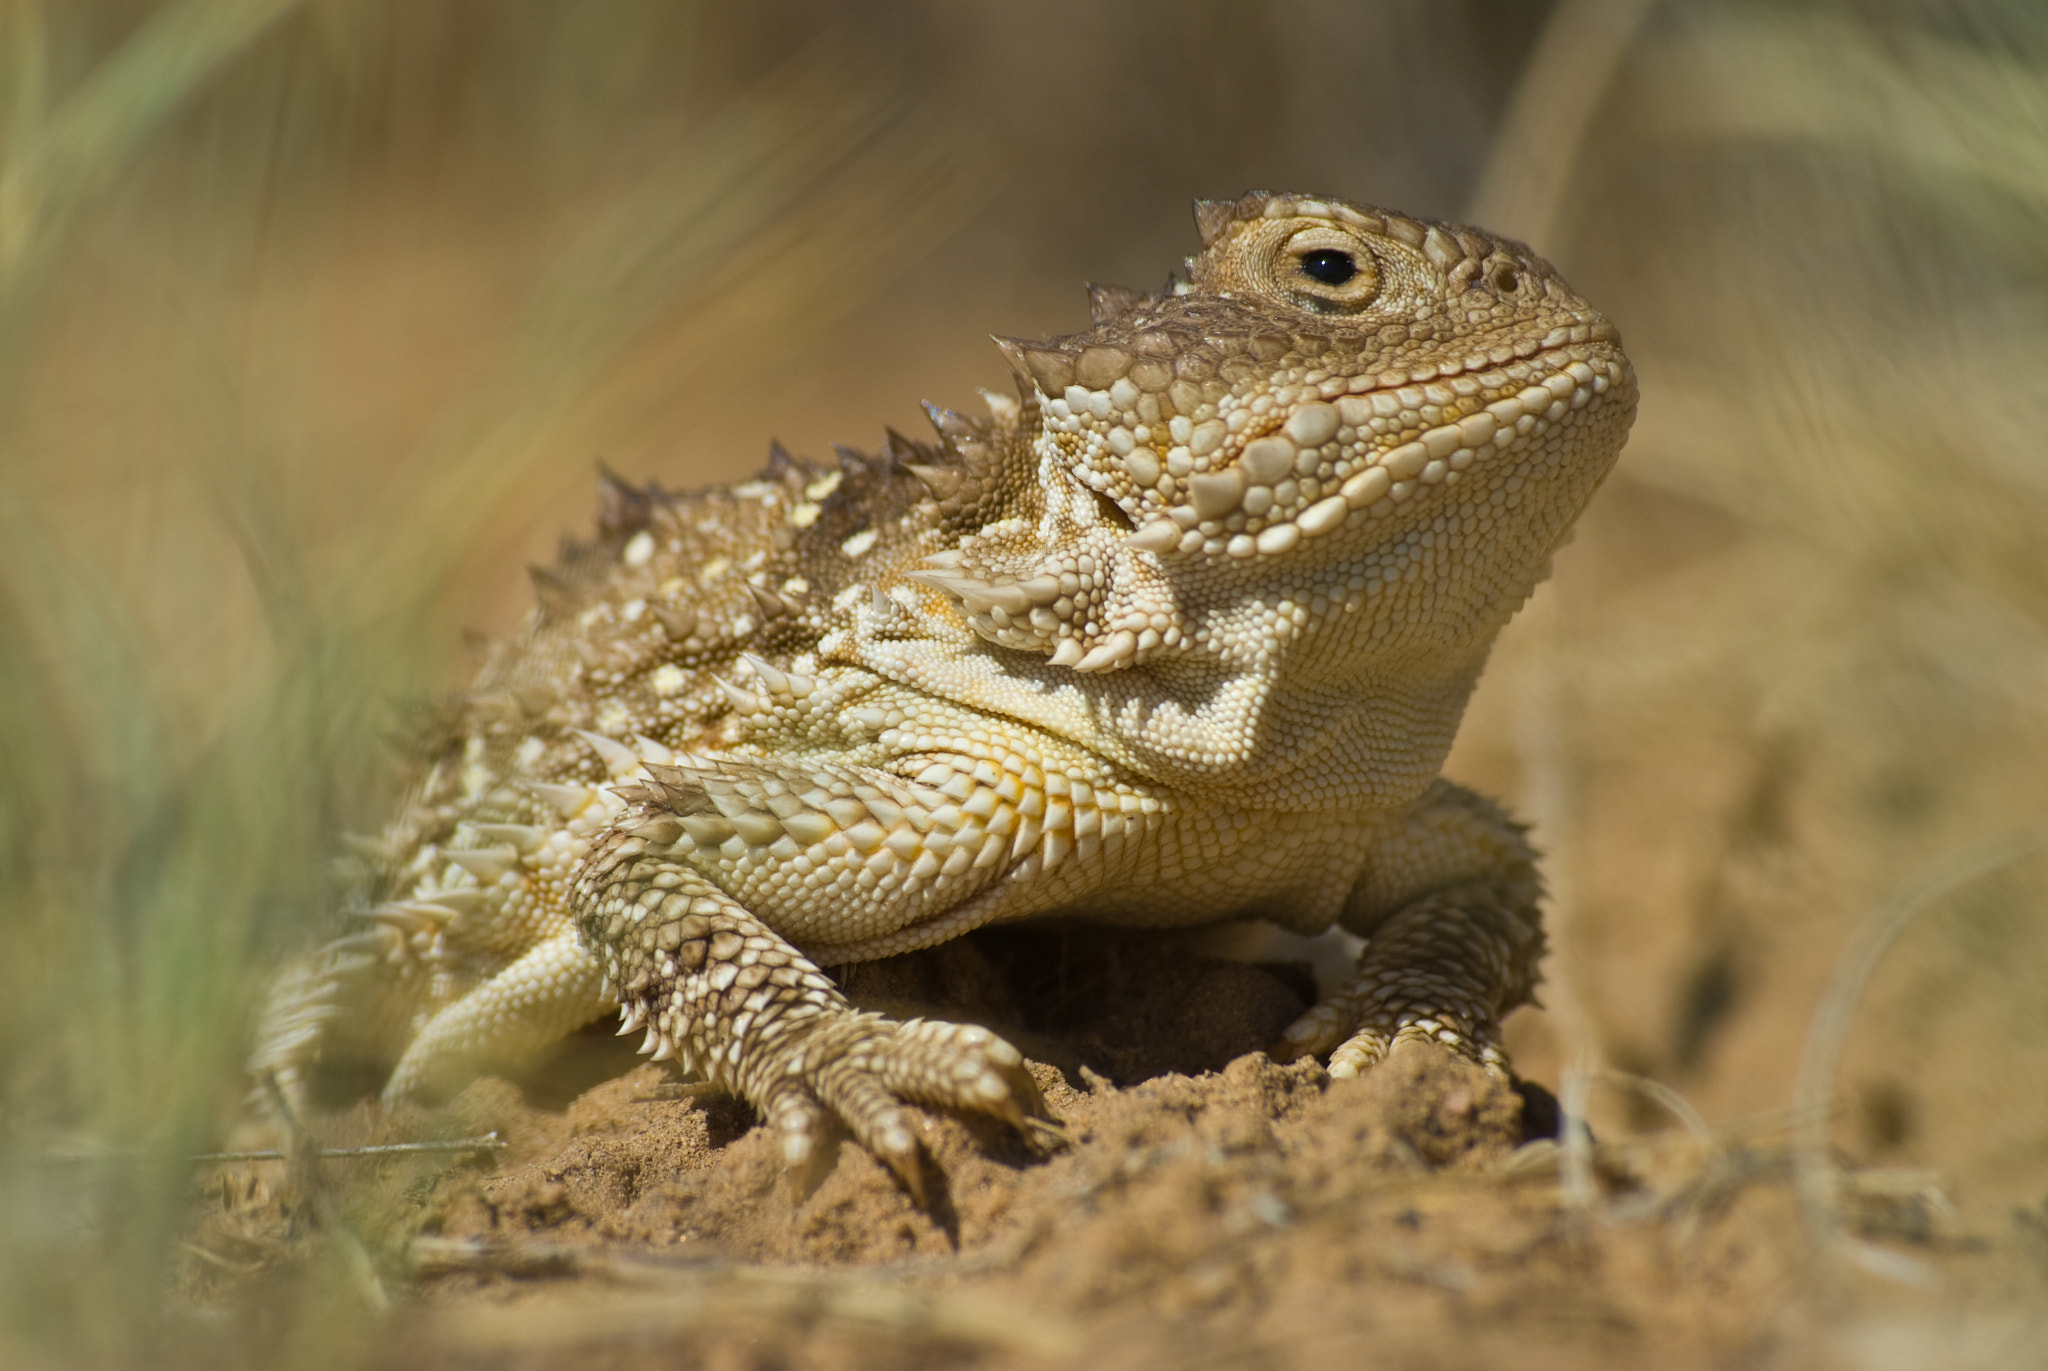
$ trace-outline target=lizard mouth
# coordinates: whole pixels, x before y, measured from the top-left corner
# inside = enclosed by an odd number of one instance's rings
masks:
[[[1271,417],[1224,459],[1169,486],[1158,481],[1157,463],[1148,453],[1136,456],[1150,482],[1147,517],[1125,545],[1159,555],[1277,556],[1361,519],[1383,519],[1430,487],[1457,483],[1485,471],[1494,455],[1614,395],[1633,393],[1633,379],[1612,326],[1600,320],[1555,329],[1539,345],[1519,348],[1504,363],[1478,357],[1421,376],[1378,373],[1367,387],[1324,399],[1312,396]]]

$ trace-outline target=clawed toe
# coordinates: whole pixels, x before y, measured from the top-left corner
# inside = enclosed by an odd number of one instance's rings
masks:
[[[1362,1031],[1353,1035],[1331,1052],[1327,1065],[1328,1074],[1335,1079],[1352,1079],[1385,1058],[1390,1049],[1387,1036],[1375,1031]]]
[[[989,1114],[1022,1131],[1028,1118],[1045,1116],[1044,1103],[1018,1049],[981,1025],[915,1019],[897,1026],[880,1074],[888,1089],[905,1099],[936,1106]]]
[[[1035,1132],[1058,1131],[1017,1049],[981,1026],[921,1020],[900,1023],[871,1015],[851,1015],[820,1027],[795,1051],[759,1103],[764,1117],[779,1135],[781,1152],[801,1192],[812,1188],[831,1154],[826,1136],[836,1121],[896,1176],[918,1205],[925,1208],[924,1159],[911,1103],[993,1116],[1033,1139]]]
[[[1342,1006],[1332,1001],[1323,1001],[1295,1020],[1284,1032],[1269,1054],[1276,1062],[1288,1063],[1310,1056],[1320,1057],[1338,1047],[1344,1040],[1351,1027],[1350,1017]]]
[[[1271,1052],[1276,1061],[1289,1062],[1310,1056],[1326,1057],[1327,1070],[1332,1079],[1354,1078],[1384,1060],[1396,1045],[1410,1041],[1427,1041],[1443,1046],[1505,1080],[1509,1075],[1507,1060],[1490,1025],[1474,1029],[1447,1015],[1429,1015],[1410,1009],[1366,1012],[1340,998],[1320,1003],[1289,1026]]]

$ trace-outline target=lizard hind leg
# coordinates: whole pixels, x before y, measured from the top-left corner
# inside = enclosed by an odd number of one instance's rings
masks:
[[[498,1067],[515,1067],[559,1042],[563,1037],[606,1013],[612,1006],[598,962],[579,942],[574,929],[562,928],[428,1018],[413,1036],[381,1091],[386,1105],[443,1096],[480,1073]]]
[[[629,1022],[645,1023],[658,1057],[675,1056],[686,1069],[749,1100],[775,1132],[784,1160],[799,1174],[819,1163],[834,1119],[894,1172],[916,1200],[923,1201],[922,1155],[909,1102],[988,1114],[1017,1125],[1046,1112],[1017,1049],[980,1026],[920,1021],[901,1022],[856,1010],[822,970],[675,850],[673,818],[643,800],[596,843],[573,895],[586,943],[596,954]]]

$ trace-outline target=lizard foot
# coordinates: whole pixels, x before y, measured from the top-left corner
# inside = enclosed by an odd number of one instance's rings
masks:
[[[1532,922],[1518,917],[1516,904],[1483,882],[1426,896],[1384,920],[1372,933],[1355,972],[1337,990],[1287,1028],[1274,1052],[1277,1061],[1326,1054],[1332,1077],[1350,1078],[1382,1061],[1400,1043],[1425,1040],[1446,1047],[1503,1080],[1511,1076],[1497,1025],[1505,1011],[1529,1000],[1541,935]]]
[[[841,1011],[823,1015],[748,1071],[761,1084],[747,1093],[777,1137],[779,1149],[800,1189],[808,1189],[830,1150],[822,1146],[835,1121],[895,1174],[919,1205],[925,1206],[921,1152],[909,1103],[991,1115],[1029,1137],[1048,1120],[1048,1113],[1018,1050],[985,1027],[928,1020],[895,1021],[876,1014]]]
[[[1444,1046],[1501,1079],[1509,1079],[1508,1060],[1491,1025],[1479,1030],[1453,1014],[1414,1007],[1372,1003],[1372,997],[1352,995],[1354,982],[1289,1025],[1272,1055],[1276,1061],[1289,1062],[1310,1055],[1328,1055],[1328,1074],[1339,1079],[1354,1077],[1385,1059],[1398,1044],[1414,1041],[1428,1041]]]
[[[922,1205],[922,1155],[906,1102],[992,1115],[1025,1132],[1047,1112],[1018,1050],[984,1027],[923,1020],[899,1022],[856,1010],[829,977],[783,937],[687,862],[622,828],[602,839],[578,885],[579,923],[621,1005],[622,1033],[646,1028],[646,1050],[746,1099],[760,1111],[801,1183],[827,1154],[823,1144],[835,1120],[890,1168]]]

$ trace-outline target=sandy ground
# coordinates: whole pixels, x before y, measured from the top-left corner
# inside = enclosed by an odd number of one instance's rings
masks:
[[[1560,1147],[1557,1102],[1542,1086],[1506,1084],[1431,1048],[1407,1049],[1361,1079],[1334,1083],[1313,1062],[1278,1067],[1259,1050],[1307,1001],[1306,965],[1218,960],[1169,938],[1050,928],[986,938],[855,971],[848,986],[867,1006],[987,1021],[1023,1045],[1068,1141],[1039,1148],[995,1125],[928,1116],[927,1210],[865,1153],[848,1144],[809,1194],[799,1194],[743,1103],[680,1085],[597,1026],[526,1082],[480,1081],[443,1109],[386,1116],[361,1108],[324,1121],[328,1145],[497,1133],[495,1152],[315,1161],[289,1183],[276,1162],[224,1166],[203,1178],[181,1294],[236,1321],[251,1351],[293,1338],[292,1320],[257,1325],[337,1233],[369,1302],[399,1301],[363,1348],[379,1365],[468,1367],[1325,1366],[1883,1366],[1967,1329],[1985,1348],[1955,1365],[2020,1365],[2041,1346],[2048,1291],[2048,1208],[1990,1232],[1960,1228],[1921,1173],[1867,1172],[1847,1177],[1840,1211],[1846,1232],[1910,1275],[1909,1284],[1818,1257],[1790,1184],[1788,1135],[1770,1124],[1694,1137],[1679,1127]]]

